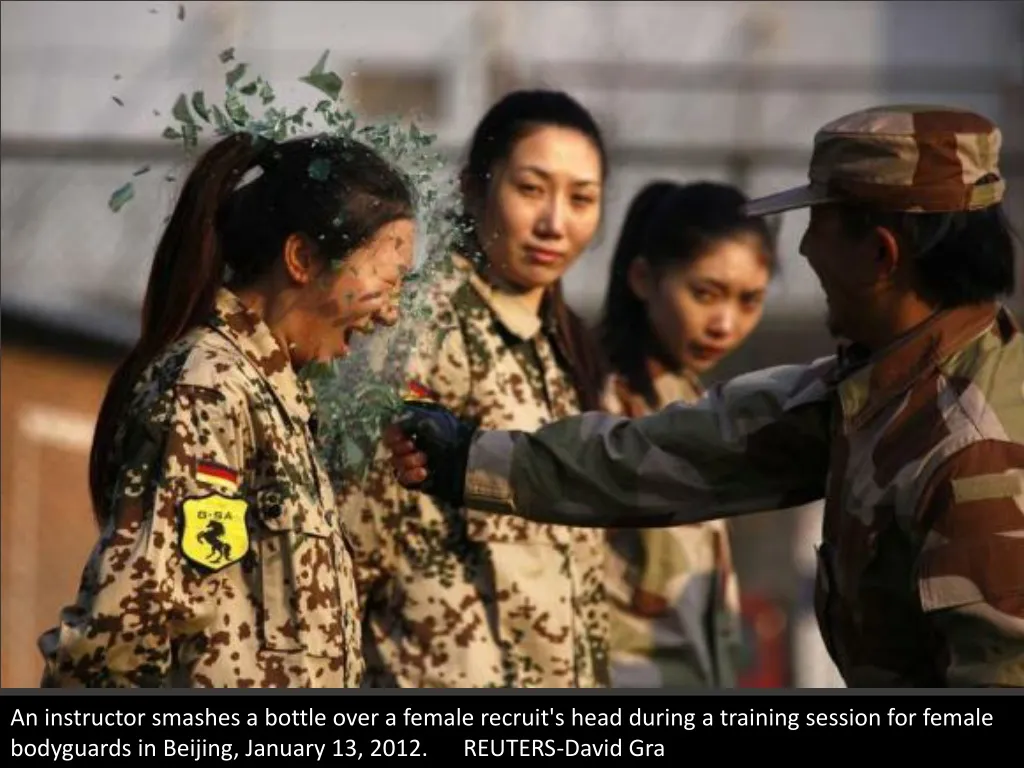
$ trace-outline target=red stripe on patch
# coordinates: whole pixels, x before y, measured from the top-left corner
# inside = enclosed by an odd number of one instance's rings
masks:
[[[218,465],[206,462],[199,462],[197,465],[197,473],[218,477],[229,482],[236,483],[238,476],[236,472]]]
[[[437,399],[437,394],[420,382],[413,380],[408,383],[408,393],[411,397],[435,400]]]

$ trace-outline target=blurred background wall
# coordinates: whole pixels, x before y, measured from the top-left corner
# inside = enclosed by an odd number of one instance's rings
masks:
[[[96,412],[111,369],[134,336],[151,254],[177,188],[158,177],[183,170],[179,146],[160,138],[176,95],[204,89],[219,100],[224,68],[216,54],[229,47],[270,81],[283,99],[309,97],[295,82],[329,48],[329,66],[345,78],[345,93],[366,117],[414,113],[438,138],[454,169],[477,119],[507,89],[524,86],[559,87],[581,99],[601,121],[611,148],[613,168],[604,236],[567,278],[568,297],[579,311],[593,319],[601,302],[609,258],[625,206],[638,187],[652,178],[729,180],[753,196],[803,182],[814,130],[833,117],[882,101],[944,102],[978,109],[1002,124],[1005,139],[1004,172],[1009,181],[1008,210],[1019,232],[1024,232],[1024,2],[629,2],[5,2],[0,5],[0,163],[2,167],[2,511],[0,683],[5,687],[38,685],[35,640],[72,596],[95,533],[87,500],[86,461]],[[737,557],[746,594],[751,654],[745,686],[838,686],[810,612],[810,581],[821,510],[812,508],[755,515],[734,523]],[[803,361],[832,351],[822,327],[823,303],[815,278],[796,251],[807,213],[795,212],[781,219],[782,272],[771,295],[763,324],[746,345],[713,374],[716,379],[764,365]],[[152,167],[128,208],[116,216],[106,206],[111,192],[142,166]],[[1024,298],[1019,291],[1012,304],[1020,312]]]

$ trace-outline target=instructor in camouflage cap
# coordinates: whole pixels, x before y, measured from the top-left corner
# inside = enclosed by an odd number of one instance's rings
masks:
[[[1013,242],[1001,206],[1005,186],[998,167],[1001,133],[988,119],[967,110],[893,105],[844,116],[818,131],[807,186],[755,201],[748,208],[753,216],[810,206],[810,221],[799,248],[821,281],[827,299],[829,328],[842,343],[837,354],[804,366],[791,365],[755,372],[716,386],[696,405],[674,404],[657,414],[633,420],[592,413],[547,425],[535,433],[470,431],[443,411],[412,408],[388,437],[402,482],[485,509],[544,522],[586,526],[667,526],[791,506],[826,499],[816,587],[816,611],[824,642],[848,686],[935,687],[1024,686],[1024,334],[999,299],[1015,287]]]

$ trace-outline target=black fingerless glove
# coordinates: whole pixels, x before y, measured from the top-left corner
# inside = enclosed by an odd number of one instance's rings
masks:
[[[470,443],[475,430],[474,426],[458,419],[453,412],[441,405],[424,401],[406,401],[403,413],[396,423],[427,457],[427,479],[421,483],[410,487],[428,494],[457,507],[462,507],[464,500],[464,488]]]

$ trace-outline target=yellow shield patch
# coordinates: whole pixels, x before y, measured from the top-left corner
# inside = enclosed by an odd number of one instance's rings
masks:
[[[250,547],[246,520],[247,502],[242,499],[213,494],[208,496],[187,499],[182,506],[181,551],[190,561],[212,571],[218,571],[242,559]]]

